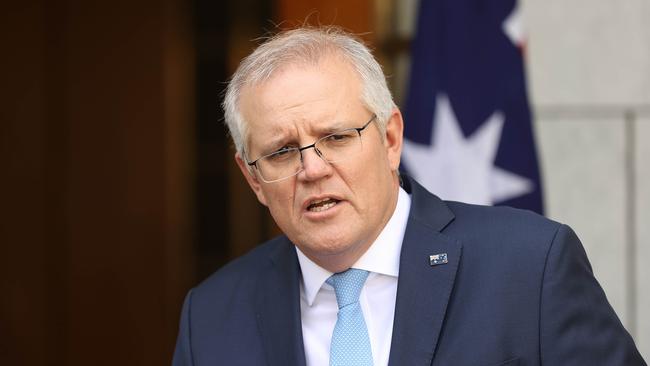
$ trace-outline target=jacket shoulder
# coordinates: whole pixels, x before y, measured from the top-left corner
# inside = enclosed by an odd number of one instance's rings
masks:
[[[242,256],[235,259],[225,265],[216,271],[200,283],[192,290],[194,298],[211,297],[217,294],[223,297],[224,294],[242,293],[248,291],[252,293],[255,286],[255,282],[259,276],[270,269],[273,254],[281,250],[287,250],[291,244],[285,236],[279,236],[261,244]]]
[[[563,225],[557,222],[531,211],[504,206],[485,206],[469,204],[457,202],[447,201],[446,203],[455,216],[454,221],[449,225],[448,230],[457,233],[463,232],[468,233],[474,232],[478,235],[492,234],[501,237],[511,237],[515,239],[531,238],[533,237],[545,239],[550,242]]]

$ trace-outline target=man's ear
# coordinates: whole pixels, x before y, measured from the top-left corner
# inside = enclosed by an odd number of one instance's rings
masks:
[[[391,113],[391,115],[386,125],[385,140],[385,145],[387,152],[387,156],[391,170],[397,171],[399,167],[403,141],[403,128],[404,128],[402,116],[400,110],[396,107],[394,107]]]
[[[261,184],[254,172],[252,171],[252,167],[249,166],[239,153],[235,153],[235,158],[236,162],[245,178],[251,188],[256,195],[259,202],[266,206],[267,206],[267,201],[263,192],[261,188]]]

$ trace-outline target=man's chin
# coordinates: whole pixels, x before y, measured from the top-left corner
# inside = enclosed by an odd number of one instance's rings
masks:
[[[310,257],[319,257],[324,258],[331,257],[344,256],[355,250],[355,240],[352,240],[350,237],[338,234],[338,235],[327,237],[329,236],[320,236],[310,235],[310,238],[305,238],[299,241],[297,245],[301,250],[302,252]]]

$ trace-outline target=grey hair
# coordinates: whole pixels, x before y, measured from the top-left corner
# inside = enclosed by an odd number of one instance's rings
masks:
[[[230,81],[226,90],[223,106],[225,113],[225,121],[238,153],[244,158],[245,141],[248,136],[247,124],[239,108],[239,98],[244,87],[256,85],[268,80],[281,68],[294,64],[317,64],[324,56],[332,54],[342,56],[358,72],[362,85],[361,103],[377,116],[377,124],[383,136],[388,120],[395,105],[387,85],[384,73],[369,49],[361,40],[337,27],[305,27],[281,32],[270,38],[254,50],[250,55],[243,59]]]

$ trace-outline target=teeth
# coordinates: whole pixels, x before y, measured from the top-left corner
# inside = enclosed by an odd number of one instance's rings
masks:
[[[318,200],[312,201],[312,202],[308,208],[309,211],[314,212],[319,212],[324,211],[329,209],[337,204],[337,201],[329,198],[325,198],[325,199]]]
[[[310,208],[310,211],[315,212],[319,212],[324,211],[336,205],[336,202],[332,201],[330,202],[320,206],[315,206]]]

